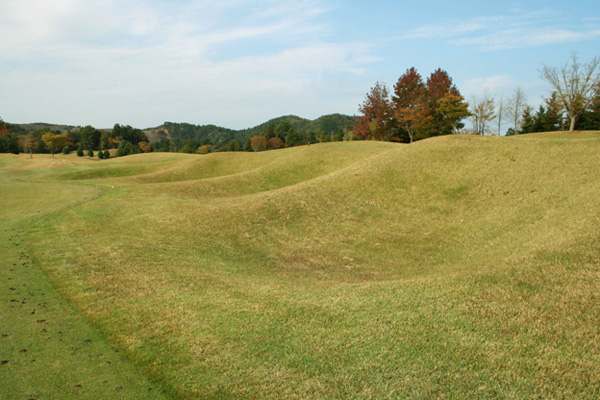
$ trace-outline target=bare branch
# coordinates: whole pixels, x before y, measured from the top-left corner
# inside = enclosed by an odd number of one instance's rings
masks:
[[[570,120],[570,131],[574,131],[576,119],[590,106],[594,89],[600,82],[600,58],[595,57],[588,63],[583,64],[579,62],[577,54],[573,53],[569,61],[560,68],[543,65],[541,71],[541,78],[550,84],[557,95],[559,101],[566,112]]]

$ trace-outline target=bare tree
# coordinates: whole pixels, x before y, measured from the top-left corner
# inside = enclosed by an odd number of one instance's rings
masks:
[[[541,72],[541,77],[552,86],[557,93],[559,101],[565,110],[570,121],[570,126],[569,131],[574,131],[576,120],[589,106],[593,98],[592,94],[595,86],[600,84],[600,58],[595,57],[588,63],[580,63],[576,53],[573,53],[569,61],[559,68],[543,65]]]
[[[499,137],[501,134],[501,126],[503,121],[506,117],[506,116],[503,112],[506,102],[504,98],[502,93],[501,96],[497,106],[498,111],[497,114],[498,129],[497,134]]]
[[[513,128],[516,134],[519,130],[519,122],[522,117],[523,111],[527,104],[527,100],[524,92],[521,87],[517,87],[514,92],[511,98],[507,99],[506,104],[507,114],[513,124]]]
[[[473,128],[476,134],[483,135],[490,132],[489,124],[493,121],[496,116],[495,113],[495,102],[493,98],[486,94],[481,98],[473,98],[470,109]]]

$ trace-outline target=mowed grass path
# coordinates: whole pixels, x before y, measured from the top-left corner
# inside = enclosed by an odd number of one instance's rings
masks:
[[[32,254],[38,245],[27,238],[30,230],[41,218],[98,198],[102,190],[88,186],[37,182],[37,177],[47,173],[46,168],[76,164],[76,160],[61,159],[51,160],[45,156],[36,156],[32,161],[20,156],[0,155],[0,373],[0,399],[165,399],[157,386],[127,359],[77,310],[59,293],[40,268],[40,264]],[[55,238],[59,247],[61,238]]]
[[[406,145],[366,142],[332,143],[254,154],[225,153],[202,156],[150,154],[98,162],[61,158],[52,170],[23,170],[25,159],[5,177],[48,188],[76,188],[95,197],[48,213],[31,227],[24,239],[34,257],[32,268],[46,272],[54,284],[106,338],[174,398],[598,398],[600,394],[600,205],[600,136],[596,133],[531,135],[512,138],[443,137]]]

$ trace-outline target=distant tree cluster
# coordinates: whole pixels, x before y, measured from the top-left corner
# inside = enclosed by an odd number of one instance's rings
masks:
[[[179,124],[167,122],[159,129],[153,130],[160,136],[170,136],[170,138],[163,138],[152,144],[154,150],[162,152],[180,152],[202,154],[213,152],[234,151],[261,151],[329,141],[341,141],[349,138],[348,130],[355,122],[353,117],[340,114],[325,115],[313,121],[290,115],[276,118],[253,128],[237,131],[211,125],[197,126],[183,123]]]
[[[19,154],[20,150],[19,146],[18,137],[9,130],[5,122],[0,118],[0,153],[8,153]]]
[[[76,151],[79,157],[85,154],[89,157],[94,157],[94,152],[98,152],[98,158],[108,158],[110,154],[109,149],[117,149],[117,156],[153,151],[152,146],[143,131],[129,126],[122,126],[116,123],[112,130],[99,130],[90,125],[71,129],[67,131],[53,130],[47,127],[39,128],[29,132],[12,133],[7,124],[0,120],[0,153],[17,153],[22,152],[28,153],[32,158],[34,153],[44,153],[53,155],[59,152],[66,154]],[[13,125],[16,131],[20,130]]]
[[[253,136],[249,140],[249,146],[252,151],[257,151],[272,150],[287,147],[292,147],[302,145],[308,145],[314,143],[319,143],[337,141],[343,141],[348,139],[348,132],[347,128],[340,127],[335,131],[327,133],[322,129],[316,131],[312,130],[305,132],[300,132],[295,129],[286,121],[282,121],[276,125],[268,125],[262,134]],[[245,150],[248,150],[247,145]]]
[[[521,88],[517,88],[511,97],[497,100],[492,96],[488,94],[471,102],[471,111],[472,129],[469,133],[501,135],[503,122],[510,125],[505,135],[568,130],[600,130],[600,59],[596,57],[588,63],[581,63],[576,54],[572,54],[570,60],[560,68],[545,66],[541,69],[541,78],[552,86],[550,94],[536,110],[528,104],[525,94]]]
[[[468,110],[468,105],[446,71],[439,69],[435,70],[425,82],[421,76],[414,67],[408,69],[398,80],[394,87],[394,91],[391,97],[385,84],[377,82],[367,95],[365,100],[359,107],[360,115],[352,133],[357,136],[365,139],[403,141],[409,142],[429,137],[454,133],[464,126],[461,121],[470,114]]]
[[[38,153],[52,153],[60,152],[67,154],[75,151],[78,156],[93,154],[103,159],[111,154],[118,156],[154,151],[165,152],[178,152],[198,154],[227,151],[255,151],[255,148],[263,149],[261,145],[252,146],[252,137],[261,136],[265,139],[264,150],[275,149],[319,142],[338,141],[349,139],[348,129],[355,123],[354,117],[341,114],[323,115],[315,120],[310,120],[291,115],[279,117],[252,128],[237,131],[212,125],[199,126],[185,123],[166,122],[159,127],[143,131],[132,127],[117,124],[111,129],[98,130],[92,126],[76,127],[61,125],[51,125],[42,123],[22,125],[6,124],[6,129],[10,134],[0,133],[0,151],[7,151],[3,142],[13,138],[15,151],[26,151],[31,154]],[[47,136],[51,141],[41,139],[46,133],[58,136]],[[155,139],[151,144],[149,136]]]

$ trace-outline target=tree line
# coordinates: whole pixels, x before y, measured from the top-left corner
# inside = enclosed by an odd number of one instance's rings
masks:
[[[134,128],[128,125],[124,126],[117,124],[110,130],[99,130],[90,125],[79,128],[75,128],[64,132],[47,128],[40,128],[30,132],[16,133],[21,130],[17,126],[6,123],[0,118],[0,153],[9,153],[18,154],[22,152],[29,153],[31,158],[34,153],[42,153],[54,155],[57,151],[66,154],[76,151],[78,156],[86,155],[93,157],[96,151],[99,158],[110,157],[109,149],[116,149],[115,155],[120,156],[151,151],[152,147],[146,135],[139,129]]]
[[[465,127],[461,120],[470,115],[468,110],[469,106],[447,72],[441,69],[436,70],[424,81],[417,69],[413,67],[408,69],[398,80],[391,96],[385,84],[378,82],[368,92],[365,100],[359,107],[360,115],[357,119],[357,123],[353,130],[353,134],[361,138],[367,139],[409,142],[429,137],[454,133]]]
[[[252,136],[245,139],[241,138],[232,138],[227,141],[220,140],[215,143],[211,138],[180,140],[182,139],[161,139],[160,141],[152,143],[152,147],[155,151],[166,152],[175,152],[195,154],[204,154],[214,152],[232,151],[253,152],[269,150],[323,142],[336,141],[341,141],[348,137],[348,128],[339,127],[336,132],[327,133],[323,130],[303,132],[293,128],[289,122],[284,120],[277,123],[267,125],[261,133]]]
[[[143,130],[116,123],[112,129],[99,130],[89,125],[61,131],[43,127],[30,132],[23,132],[19,126],[6,123],[0,119],[0,153],[48,153],[77,151],[77,155],[93,156],[96,151],[100,158],[110,157],[109,149],[117,149],[112,154],[119,156],[151,151],[195,153],[199,154],[222,151],[261,151],[321,142],[364,139],[409,142],[430,137],[455,133],[488,134],[502,135],[507,124],[506,135],[563,130],[600,130],[600,58],[596,57],[587,63],[582,63],[575,54],[561,67],[542,66],[540,77],[552,87],[550,94],[535,111],[529,104],[523,90],[518,87],[510,97],[498,99],[488,94],[466,101],[446,71],[438,68],[425,80],[414,67],[410,68],[398,79],[391,93],[385,84],[378,82],[372,87],[359,107],[360,116],[354,118],[337,114],[322,117],[306,125],[301,118],[295,118],[304,124],[301,130],[289,123],[290,116],[250,129],[238,132],[213,126],[164,123],[172,136],[151,144]],[[471,122],[471,128],[466,128],[464,121],[468,118]]]
[[[349,129],[355,121],[353,117],[340,114],[332,114],[320,117],[313,121],[294,116],[285,116],[277,118],[255,127],[240,131],[236,131],[211,125],[199,126],[188,124],[166,122],[159,127],[146,130],[148,136],[143,130],[117,124],[111,129],[100,130],[91,126],[79,127],[57,126],[53,129],[48,126],[39,127],[29,133],[20,125],[0,123],[5,129],[0,131],[0,152],[9,152],[46,153],[53,154],[60,151],[66,153],[77,151],[78,155],[94,156],[95,152],[101,159],[112,154],[118,156],[143,152],[173,152],[197,154],[226,151],[260,151],[323,142],[345,140],[349,138]],[[156,140],[152,143],[147,139],[150,134]],[[10,138],[11,146],[3,145]],[[118,149],[111,154],[108,149]]]
[[[352,134],[365,139],[371,139],[410,142],[429,137],[454,133],[510,135],[563,130],[600,130],[600,58],[596,57],[587,63],[581,63],[576,54],[572,54],[570,60],[560,67],[542,66],[540,77],[552,87],[550,94],[535,111],[528,103],[524,91],[518,87],[508,99],[502,96],[498,99],[488,94],[474,98],[468,104],[446,71],[437,68],[425,81],[415,68],[409,68],[398,80],[391,95],[386,85],[378,82],[368,92],[363,103],[359,105],[359,116]],[[471,128],[466,128],[464,121],[468,118],[471,122]],[[506,123],[510,127],[503,132]]]

